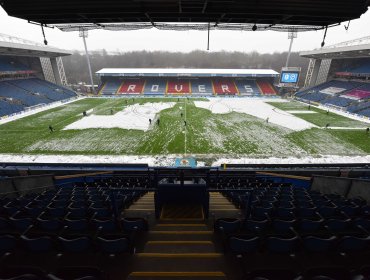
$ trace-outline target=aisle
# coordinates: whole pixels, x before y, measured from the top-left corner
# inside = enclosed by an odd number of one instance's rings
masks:
[[[128,276],[128,280],[141,279],[149,280],[154,279],[174,279],[178,280],[185,279],[226,279],[225,255],[217,249],[214,242],[214,236],[213,229],[207,224],[199,205],[187,205],[184,207],[170,205],[164,208],[161,217],[148,233],[146,243],[142,251],[137,253],[134,258],[134,263],[133,272]],[[216,193],[211,195],[210,204],[211,211],[220,212],[229,211],[239,212],[221,195]],[[133,209],[139,209],[144,206],[139,205],[143,202],[148,209],[152,209],[149,205],[151,194],[135,204]]]

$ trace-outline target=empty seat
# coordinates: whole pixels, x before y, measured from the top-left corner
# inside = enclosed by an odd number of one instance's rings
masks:
[[[248,219],[246,220],[245,220],[242,226],[242,229],[245,230],[255,232],[262,232],[266,230],[270,227],[270,221],[266,219],[258,220],[252,219]]]
[[[296,252],[298,244],[298,238],[299,237],[295,236],[291,238],[272,237],[268,237],[266,241],[266,245],[268,252],[283,254],[291,254],[295,252]]]
[[[299,280],[298,275],[295,271],[291,270],[277,269],[262,269],[258,270],[255,270],[248,273],[246,278],[244,279],[251,280],[283,280],[281,279],[288,280]]]
[[[138,231],[143,231],[148,229],[148,225],[146,220],[141,218],[126,218],[122,219],[122,227],[125,232]]]
[[[108,280],[107,276],[103,271],[96,267],[80,266],[70,266],[66,267],[61,267],[57,269],[56,273],[52,275],[58,278],[55,280],[64,279],[71,279],[76,280],[80,279],[93,280]],[[54,280],[53,278],[50,280]]]
[[[272,221],[273,229],[278,233],[289,233],[294,228],[297,221],[294,219],[290,220],[276,219]]]
[[[309,252],[314,253],[324,253],[333,250],[336,243],[337,239],[335,236],[331,236],[326,238],[322,237],[312,236],[308,236],[304,238],[303,239],[303,245],[305,249]]]
[[[100,237],[97,238],[98,246],[101,252],[113,255],[125,253],[129,253],[130,251],[130,244],[128,239],[126,238],[108,239]]]
[[[253,253],[257,252],[259,250],[260,242],[261,242],[259,237],[254,237],[246,239],[243,238],[231,237],[229,243],[230,249],[232,253],[237,254],[241,254],[241,255]]]
[[[8,253],[13,251],[17,246],[17,240],[14,236],[10,235],[1,235],[0,238],[0,254]]]
[[[352,279],[350,271],[342,267],[332,266],[334,267],[318,267],[309,269],[303,273],[303,279],[312,280],[350,280]]]
[[[216,221],[215,225],[215,229],[220,231],[226,234],[230,234],[233,233],[238,232],[241,226],[241,221],[237,219],[238,220],[230,220],[220,219]]]
[[[338,250],[339,252],[348,253],[365,251],[369,250],[370,240],[370,236],[365,237],[349,236],[345,236],[339,240],[338,246]]]
[[[22,234],[21,239],[23,242],[24,246],[28,251],[35,252],[47,252],[51,251],[54,247],[54,245],[52,239],[49,237],[45,236],[34,238],[29,238],[23,235]]]
[[[66,252],[71,253],[76,253],[85,252],[90,249],[91,249],[92,245],[90,240],[88,237],[68,238],[58,237],[59,243],[61,244],[62,252],[62,253]]]
[[[322,226],[324,221],[323,219],[318,220],[304,219],[303,219],[298,222],[298,231],[302,233],[309,233],[316,232],[321,229]]]
[[[330,219],[325,222],[327,223],[325,223],[329,230],[335,232],[343,231],[347,229],[351,226],[351,220],[349,219]]]

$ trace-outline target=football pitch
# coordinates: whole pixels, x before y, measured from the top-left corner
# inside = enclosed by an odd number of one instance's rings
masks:
[[[238,104],[238,98],[228,98],[228,104],[216,103],[206,108],[208,99],[202,98],[87,98],[0,125],[0,154],[43,155],[145,155],[149,156],[166,155],[189,155],[210,160],[222,157],[236,158],[245,157],[261,158],[282,157],[297,157],[332,155],[345,156],[361,156],[370,154],[370,135],[366,131],[368,124],[316,108],[310,108],[306,105],[294,101],[284,102],[269,100],[265,102],[264,110],[272,110],[276,113],[289,115],[312,126],[306,129],[292,129],[287,125],[281,126],[274,116],[266,118],[233,109],[230,104]],[[217,113],[212,109],[217,105],[226,107],[226,112]],[[53,133],[49,129],[49,124],[54,128]],[[151,124],[146,116],[151,116]],[[83,116],[84,110],[89,116]],[[135,125],[141,126],[135,130]]]

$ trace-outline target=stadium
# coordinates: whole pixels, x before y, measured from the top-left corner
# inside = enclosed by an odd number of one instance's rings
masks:
[[[368,10],[369,1],[313,1],[304,0],[255,2],[247,4],[243,1],[140,1],[63,1],[40,1],[4,0],[0,4],[7,13],[41,27],[44,44],[0,33],[0,279],[98,280],[139,279],[264,279],[320,279],[349,280],[370,279],[370,40],[366,37],[328,46],[324,44],[327,32],[340,23],[357,19]],[[87,31],[94,30],[135,31],[154,28],[161,30],[200,30],[208,32],[208,44],[211,31],[265,31],[289,32],[291,47],[297,32],[321,31],[325,34],[321,48],[299,52],[301,57],[307,59],[307,73],[297,65],[288,65],[290,52],[285,67],[278,69],[185,68],[180,65],[176,68],[103,68],[93,73],[86,43]],[[45,28],[56,28],[67,33],[78,31],[84,42],[90,82],[82,91],[69,84],[63,61],[73,52],[48,45]]]

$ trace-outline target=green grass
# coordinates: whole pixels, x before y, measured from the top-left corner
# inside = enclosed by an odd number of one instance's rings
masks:
[[[269,104],[275,107],[284,111],[295,110],[308,110],[308,105],[303,104],[295,101],[290,101],[292,102],[266,102]]]
[[[232,112],[227,114],[213,114],[208,110],[195,107],[194,99],[158,98],[112,99],[97,98],[95,99],[85,99],[8,123],[0,126],[0,153],[31,154],[134,155],[193,154],[199,157],[225,156],[232,157],[246,156],[255,157],[284,157],[288,156],[301,157],[309,155],[361,155],[370,154],[369,135],[362,131],[338,130],[330,130],[315,128],[303,131],[295,132],[286,128],[266,122],[250,115]],[[153,124],[150,130],[145,132],[140,130],[106,129],[61,130],[66,126],[82,118],[82,112],[94,109],[94,114],[105,115],[110,115],[112,110],[116,112],[128,105],[136,103],[142,104],[148,102],[176,102],[175,107],[160,112],[161,126]],[[349,126],[356,123],[356,127],[364,124],[333,114],[328,115],[319,109],[316,114],[299,114],[300,117],[321,126],[327,122],[319,118],[331,117],[331,126]],[[299,110],[301,104],[296,102],[273,104],[284,110]],[[187,124],[186,128],[180,115],[182,111],[185,115],[186,106]],[[48,129],[49,123],[57,130],[51,134]]]
[[[310,110],[316,113],[311,114],[303,113],[294,113],[292,114],[298,117],[316,125],[320,127],[325,127],[328,123],[332,127],[340,127],[359,128],[364,127],[364,128],[369,126],[369,124],[355,120],[350,119],[346,117],[336,114],[332,112],[327,113],[327,111],[317,108],[311,106],[309,110],[309,106],[295,101],[285,103],[273,102],[268,102],[273,106],[284,111],[301,111],[299,110],[305,111]]]

